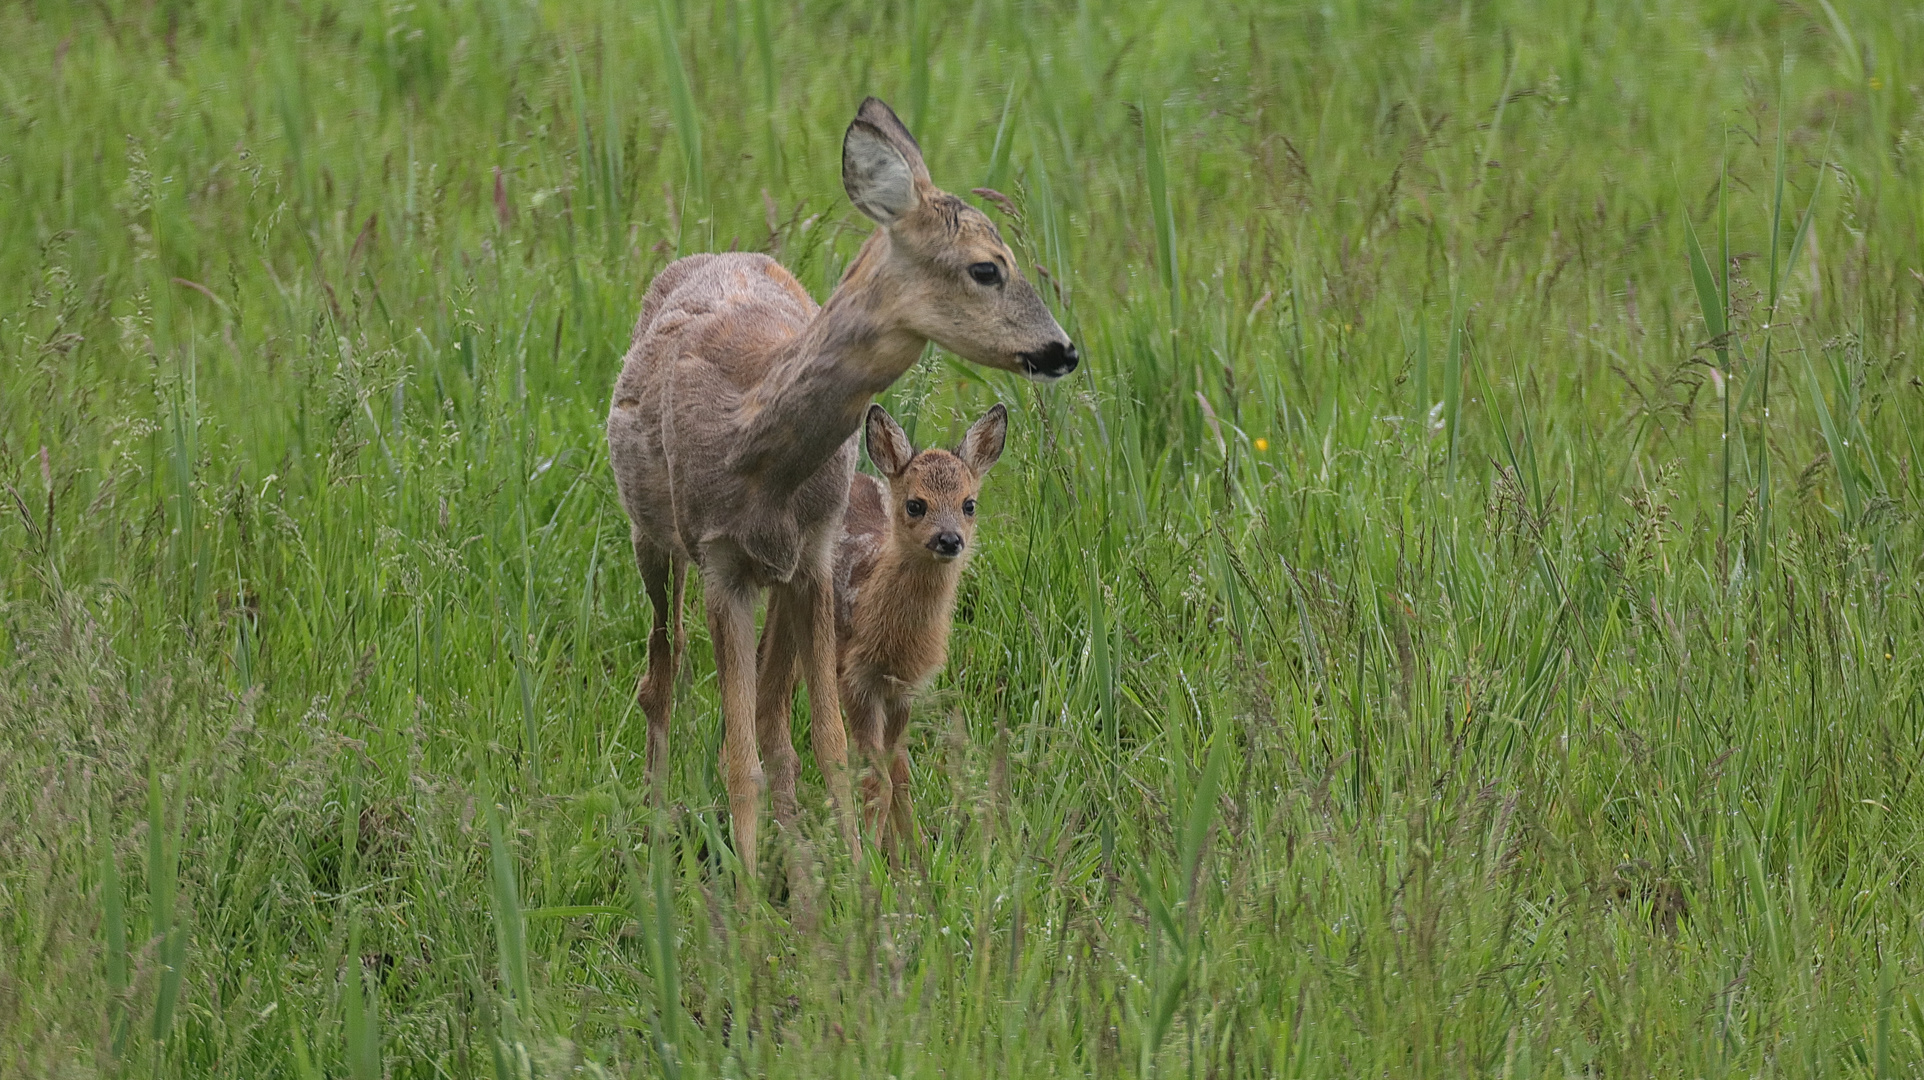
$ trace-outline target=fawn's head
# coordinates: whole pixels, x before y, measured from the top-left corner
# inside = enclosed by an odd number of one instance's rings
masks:
[[[1007,409],[999,403],[968,429],[958,450],[928,449],[916,453],[901,428],[880,404],[871,404],[865,425],[869,456],[884,475],[889,492],[888,507],[892,543],[904,554],[946,563],[965,556],[972,541],[976,522],[976,500],[983,477],[1001,454],[1006,439]]]
[[[1015,257],[987,216],[932,183],[915,139],[885,102],[868,97],[844,135],[843,184],[857,208],[879,224],[886,235],[886,256],[858,261],[850,276],[888,275],[894,300],[890,313],[901,325],[975,363],[1050,381],[1072,372],[1080,361],[1075,347],[1016,264]]]

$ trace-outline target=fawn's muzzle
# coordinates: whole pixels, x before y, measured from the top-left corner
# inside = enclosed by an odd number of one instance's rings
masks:
[[[964,542],[960,534],[952,531],[945,531],[937,535],[926,544],[927,548],[938,556],[944,558],[953,558],[959,555],[963,549]]]
[[[1041,349],[1019,354],[1024,366],[1024,372],[1033,378],[1044,380],[1058,379],[1074,371],[1079,363],[1079,354],[1072,343],[1065,341],[1053,341]]]

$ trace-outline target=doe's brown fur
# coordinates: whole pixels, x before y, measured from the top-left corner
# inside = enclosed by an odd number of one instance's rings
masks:
[[[885,476],[882,481],[859,473],[853,479],[836,566],[837,628],[841,701],[857,746],[870,765],[861,787],[870,829],[883,833],[885,849],[915,841],[906,734],[913,697],[945,664],[957,584],[973,548],[977,499],[982,479],[1001,454],[1006,438],[1007,410],[999,403],[971,428],[955,453],[937,448],[914,452],[900,427],[880,405],[871,405],[866,427],[870,457]]]

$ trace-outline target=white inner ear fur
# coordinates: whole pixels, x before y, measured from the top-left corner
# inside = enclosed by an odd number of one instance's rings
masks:
[[[885,227],[912,209],[916,201],[913,173],[909,164],[901,153],[883,137],[859,125],[849,129],[844,146],[844,178],[846,191],[859,210]]]

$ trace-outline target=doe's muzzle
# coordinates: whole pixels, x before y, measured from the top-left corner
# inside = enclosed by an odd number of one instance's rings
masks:
[[[1045,348],[1019,354],[1026,374],[1033,378],[1044,380],[1055,380],[1073,372],[1079,363],[1079,355],[1073,343],[1063,340],[1050,342]]]

